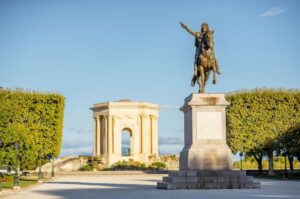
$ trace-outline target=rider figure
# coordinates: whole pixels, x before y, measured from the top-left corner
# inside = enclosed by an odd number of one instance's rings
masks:
[[[198,62],[202,49],[205,48],[205,45],[203,41],[209,31],[209,27],[207,23],[202,23],[201,28],[201,32],[193,32],[188,26],[181,22],[180,21],[181,26],[191,34],[195,37],[195,42],[196,50],[195,54],[194,69],[194,76],[197,76],[198,70],[199,72],[198,66],[199,66]],[[216,65],[216,70],[217,74],[221,74],[220,70],[219,69],[218,65]]]

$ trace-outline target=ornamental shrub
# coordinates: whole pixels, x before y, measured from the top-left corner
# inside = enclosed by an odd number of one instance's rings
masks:
[[[167,165],[163,162],[155,162],[151,164],[150,164],[148,168],[152,170],[162,170],[167,168]]]
[[[51,153],[56,157],[59,155],[62,141],[63,118],[64,114],[64,98],[62,95],[54,93],[44,93],[31,91],[27,91],[20,89],[13,90],[0,88],[0,139],[2,143],[0,147],[0,165],[6,165],[15,166],[17,156],[20,158],[18,162],[21,169],[35,169],[38,165],[39,156],[43,165],[47,160],[47,155]],[[18,150],[14,150],[14,146],[15,142],[19,145]]]

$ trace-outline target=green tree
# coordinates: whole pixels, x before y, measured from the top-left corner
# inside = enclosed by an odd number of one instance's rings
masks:
[[[258,164],[258,169],[262,171],[262,160],[265,154],[269,159],[269,171],[273,171],[273,154],[276,149],[275,141],[287,132],[287,130],[296,124],[300,121],[300,90],[268,89],[255,89],[247,91],[247,90],[230,93],[226,97],[231,104],[227,109],[227,131],[228,143],[234,153],[241,151],[249,156],[253,156],[256,160]]]
[[[294,156],[295,158],[298,154],[300,150],[300,123],[296,124],[298,125],[292,127],[277,140],[277,149],[278,153],[282,155],[287,156],[289,162],[290,168],[290,170],[294,170],[293,161],[294,163]]]
[[[46,155],[52,153],[56,156],[58,156],[60,151],[62,139],[63,118],[64,106],[64,97],[58,94],[52,93],[44,93],[29,91],[25,91],[20,89],[14,90],[4,89],[0,89],[0,139],[4,142],[0,150],[0,165],[15,165],[16,155],[14,149],[14,143],[19,142],[20,164],[20,169],[33,169],[37,167],[38,163],[38,151],[42,150],[42,164],[47,161]]]

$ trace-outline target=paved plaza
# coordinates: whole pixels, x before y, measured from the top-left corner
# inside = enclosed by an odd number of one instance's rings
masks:
[[[156,188],[156,182],[161,179],[163,175],[151,175],[113,175],[91,176],[68,176],[60,177],[52,181],[23,190],[4,194],[1,198],[14,199],[95,199],[146,199],[151,198],[160,199],[211,199],[215,198],[222,199],[228,198],[232,199],[259,198],[300,198],[300,181],[268,180],[258,180],[262,182],[262,189],[249,189],[239,190],[235,189],[231,190],[160,190]]]

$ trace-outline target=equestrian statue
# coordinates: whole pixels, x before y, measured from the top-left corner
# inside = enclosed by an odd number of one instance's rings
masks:
[[[182,22],[180,20],[180,25],[188,32],[195,37],[195,46],[196,48],[194,66],[194,72],[193,77],[191,83],[192,86],[194,86],[196,82],[199,86],[199,93],[205,93],[205,87],[207,82],[209,78],[210,72],[213,71],[213,79],[212,83],[216,85],[216,74],[220,75],[221,73],[218,64],[216,57],[215,59],[214,48],[214,41],[213,37],[214,31],[209,29],[209,27],[207,23],[203,23],[201,26],[201,32],[194,32],[186,25]]]

